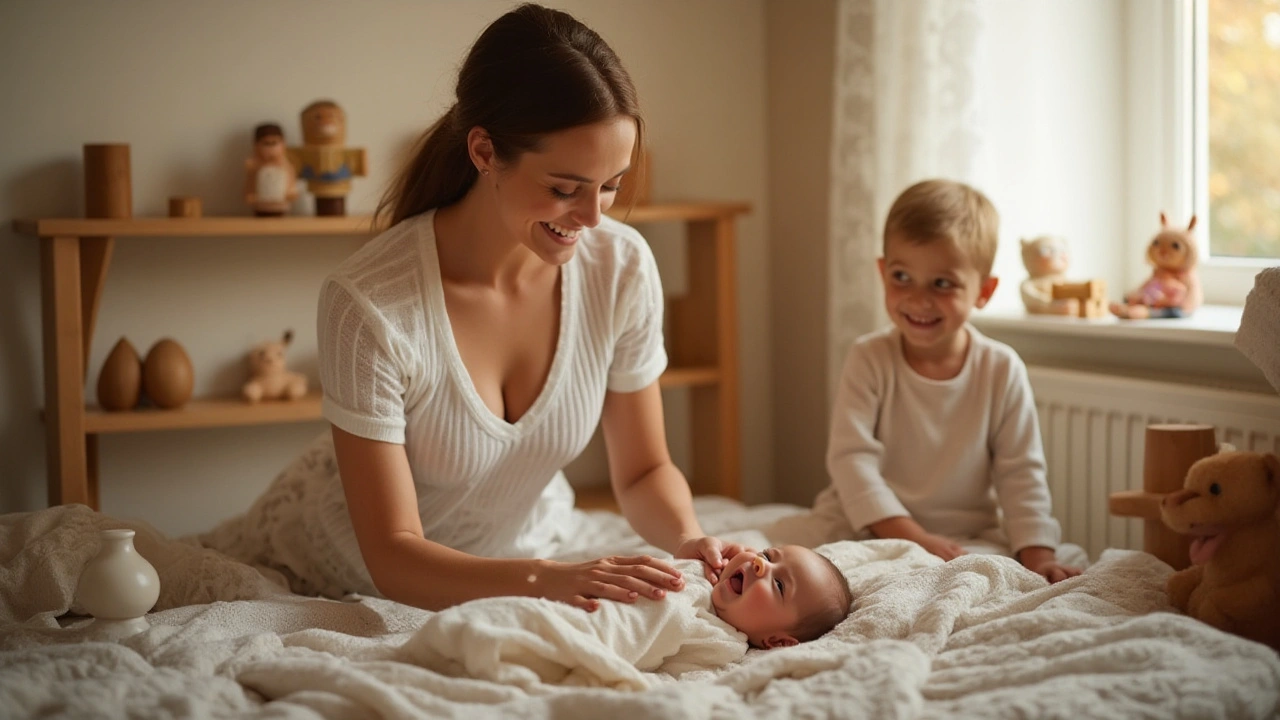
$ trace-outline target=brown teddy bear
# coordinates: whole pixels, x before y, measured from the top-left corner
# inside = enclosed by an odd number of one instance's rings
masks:
[[[1199,460],[1189,469],[1183,490],[1169,494],[1162,501],[1161,512],[1164,523],[1177,532],[1193,536],[1189,568],[1174,573],[1166,583],[1172,603],[1191,616],[1217,628],[1280,649],[1280,459],[1276,455],[1253,452],[1224,452]]]
[[[281,341],[271,341],[260,344],[249,353],[248,360],[250,379],[243,385],[242,392],[245,399],[253,404],[261,400],[284,399],[293,400],[306,395],[308,382],[306,377],[300,373],[287,371],[285,361],[285,350],[293,338],[292,330],[286,330]]]

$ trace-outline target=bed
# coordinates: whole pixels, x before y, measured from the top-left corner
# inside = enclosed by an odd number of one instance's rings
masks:
[[[1273,718],[1280,715],[1280,662],[1275,651],[1220,632],[1173,611],[1162,589],[1170,568],[1148,554],[1108,549],[1080,577],[1052,586],[1007,558],[972,554],[944,564],[909,542],[885,540],[834,543],[823,548],[849,578],[856,605],[848,618],[823,639],[791,648],[750,652],[738,664],[671,677],[653,673],[642,690],[557,683],[495,683],[431,669],[415,660],[426,612],[377,598],[351,596],[340,601],[291,595],[270,576],[185,540],[167,539],[145,524],[111,518],[76,505],[0,517],[0,715],[7,717],[118,717],[425,718],[548,717],[616,718],[819,717],[864,718],[1027,717]],[[147,630],[119,641],[96,640],[89,620],[68,613],[79,570],[95,551],[100,529],[134,527],[138,550],[168,577]],[[750,542],[768,542],[756,529],[799,509],[782,506],[745,507],[723,499],[700,499],[697,505],[709,531]],[[592,551],[644,549],[619,517],[602,512],[585,515]]]

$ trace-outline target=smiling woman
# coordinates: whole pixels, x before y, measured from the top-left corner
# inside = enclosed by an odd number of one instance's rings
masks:
[[[478,38],[459,71],[456,102],[425,134],[377,212],[390,228],[355,253],[326,280],[320,293],[318,327],[323,410],[333,429],[284,472],[245,517],[233,520],[206,536],[206,542],[238,558],[280,569],[299,593],[373,593],[431,610],[482,597],[520,595],[547,597],[594,611],[602,599],[629,602],[681,590],[685,581],[672,564],[647,557],[614,557],[573,564],[543,561],[578,532],[572,492],[561,469],[584,449],[599,423],[603,428],[613,489],[623,513],[643,539],[679,558],[700,559],[710,579],[739,548],[704,534],[694,514],[688,482],[671,461],[665,438],[658,380],[667,364],[662,332],[663,292],[650,248],[635,230],[605,216],[644,133],[632,81],[604,39],[566,13],[526,4],[500,17]]]

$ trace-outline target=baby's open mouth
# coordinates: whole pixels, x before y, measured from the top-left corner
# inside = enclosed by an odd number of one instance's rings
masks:
[[[744,580],[744,575],[743,570],[739,569],[729,579],[729,584],[733,592],[740,595],[742,593]]]

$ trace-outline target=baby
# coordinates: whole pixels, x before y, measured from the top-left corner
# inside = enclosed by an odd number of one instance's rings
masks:
[[[740,660],[750,647],[767,649],[788,646],[818,638],[836,626],[851,611],[852,595],[843,574],[823,555],[798,545],[741,552],[728,560],[714,585],[705,579],[700,561],[674,560],[685,577],[685,588],[658,600],[639,598],[633,603],[604,602],[592,613],[542,598],[502,597],[475,600],[433,614],[403,648],[404,660],[444,673],[527,687],[542,683],[645,689],[654,683],[653,671],[675,676],[691,671],[712,669]]]

